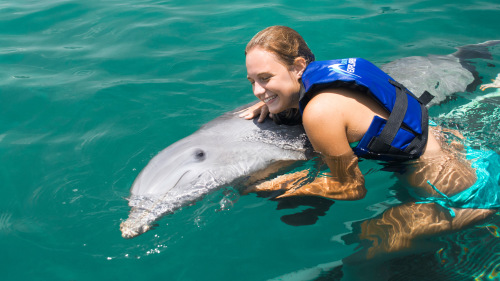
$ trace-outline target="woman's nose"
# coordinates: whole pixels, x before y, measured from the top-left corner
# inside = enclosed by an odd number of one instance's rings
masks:
[[[265,93],[265,88],[260,85],[260,83],[255,82],[254,85],[254,87],[253,91],[255,96],[261,95]]]

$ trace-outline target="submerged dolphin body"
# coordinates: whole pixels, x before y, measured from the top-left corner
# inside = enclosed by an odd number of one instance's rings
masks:
[[[211,192],[226,186],[241,186],[248,182],[250,177],[259,178],[256,174],[261,174],[260,178],[264,177],[269,169],[281,163],[311,159],[315,155],[302,126],[291,126],[277,125],[270,120],[260,123],[239,118],[237,110],[227,113],[208,123],[191,135],[174,143],[155,156],[141,172],[132,185],[129,201],[131,211],[127,220],[121,223],[120,229],[124,238],[132,238],[149,230],[154,222],[167,213],[171,213],[183,206],[189,205]],[[500,43],[500,41],[489,41],[482,44],[465,46],[454,54],[445,56],[413,57],[400,59],[385,65],[382,69],[418,96],[426,89],[436,96],[435,100],[439,102],[455,92],[464,92],[475,79],[473,68],[467,67],[463,59],[478,58],[491,58],[486,47]]]
[[[472,92],[481,82],[479,75],[472,64],[466,60],[475,58],[486,59],[492,59],[492,56],[488,49],[488,47],[500,44],[500,40],[491,40],[483,43],[463,46],[456,49],[459,49],[453,54],[441,56],[431,55],[425,57],[419,56],[408,57],[399,59],[381,66],[381,69],[418,96],[426,90],[433,94],[434,98],[429,105],[433,105],[441,103],[449,96],[454,93],[463,92],[467,91]]]

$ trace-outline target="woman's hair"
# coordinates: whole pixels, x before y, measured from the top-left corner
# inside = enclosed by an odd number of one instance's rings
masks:
[[[247,45],[245,49],[245,55],[252,49],[255,47],[259,47],[276,55],[285,65],[290,66],[294,64],[296,58],[301,57],[305,59],[307,64],[315,60],[314,55],[307,45],[305,41],[299,33],[289,27],[283,26],[271,26],[261,31],[254,36]]]

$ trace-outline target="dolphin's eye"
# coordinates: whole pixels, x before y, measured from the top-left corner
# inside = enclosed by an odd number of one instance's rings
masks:
[[[205,160],[205,152],[203,150],[199,149],[197,149],[194,154],[194,155],[196,159],[196,160],[201,161]]]

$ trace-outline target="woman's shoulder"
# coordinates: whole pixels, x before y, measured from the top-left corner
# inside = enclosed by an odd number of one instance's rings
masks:
[[[334,88],[330,89],[327,89],[314,94],[304,110],[304,116],[310,115],[313,117],[317,117],[318,115],[335,117],[337,119],[343,117],[344,121],[355,120],[358,122],[365,119],[371,122],[374,116],[377,115],[383,118],[387,118],[387,112],[375,100],[365,93],[353,89],[345,88]]]
[[[346,97],[342,95],[336,95],[337,90],[328,90],[316,94],[307,105],[303,113],[303,124],[309,139],[316,150],[325,155],[333,156],[334,155],[342,155],[350,150],[346,133],[347,124],[350,117],[348,113],[349,107],[348,102]]]
[[[314,95],[303,110],[303,121],[305,125],[309,123],[319,124],[318,122],[323,124],[332,123],[339,125],[345,123],[346,112],[353,109],[352,101],[350,101],[349,94],[342,89],[330,89],[313,94]]]
[[[351,110],[355,107],[358,102],[356,96],[358,94],[355,90],[340,88],[333,88],[320,91],[321,92],[314,93],[304,110],[304,114],[333,114],[337,114],[342,112],[346,110]]]

